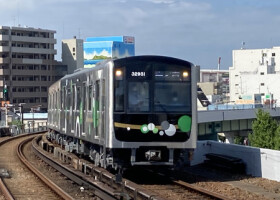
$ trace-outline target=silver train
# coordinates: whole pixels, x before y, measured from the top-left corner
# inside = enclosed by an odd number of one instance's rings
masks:
[[[197,134],[197,111],[196,107],[197,91],[197,71],[195,66],[189,62],[169,57],[157,56],[136,56],[121,59],[109,60],[99,63],[93,68],[81,70],[66,76],[52,85],[49,89],[48,106],[48,120],[49,138],[62,145],[66,151],[73,152],[90,158],[96,166],[109,167],[116,169],[126,166],[141,165],[161,165],[172,166],[180,159],[183,151],[192,151],[196,148]]]

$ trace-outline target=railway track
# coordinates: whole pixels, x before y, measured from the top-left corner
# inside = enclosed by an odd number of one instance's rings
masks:
[[[208,191],[202,188],[186,182],[176,179],[175,179],[168,175],[164,173],[158,173],[153,170],[149,170],[141,168],[137,168],[130,171],[125,175],[128,179],[133,181],[149,190],[156,192],[161,197],[165,199],[208,199],[227,200],[231,199],[214,192]]]
[[[50,143],[47,144],[46,139],[41,140],[39,136],[31,142],[26,145],[19,145],[21,138],[0,138],[0,169],[7,169],[11,177],[3,179],[12,195],[6,194],[6,199],[47,199],[68,199],[65,197],[60,197],[48,187],[44,185],[39,186],[39,183],[30,183],[32,175],[37,179],[34,174],[25,174],[27,170],[22,163],[16,162],[15,154],[28,154],[35,156],[32,152],[32,150],[36,152],[37,156],[42,157],[46,162],[68,177],[69,178],[59,178],[60,175],[55,175],[53,183],[55,179],[70,179],[68,187],[64,182],[60,183],[69,189],[64,189],[71,197],[69,198],[82,199],[145,199],[157,200],[166,199],[242,199],[247,199],[237,195],[233,196],[224,196],[196,186],[195,181],[191,183],[181,178],[184,173],[174,176],[174,172],[161,171],[161,176],[158,175],[160,170],[152,171],[131,170],[131,174],[138,174],[133,179],[127,172],[122,181],[118,182],[116,176],[101,168],[97,168],[92,164],[64,151]],[[84,187],[86,191],[92,194],[87,197],[73,193],[74,188],[78,188]],[[32,165],[40,170],[40,161],[36,158]],[[35,136],[29,135],[24,137],[30,140]],[[23,149],[24,153],[20,152],[16,153],[18,149]],[[45,170],[47,174],[51,171],[49,168]],[[23,162],[27,162],[29,159],[23,158]],[[35,195],[40,193],[39,197]],[[43,196],[45,192],[47,196]],[[17,176],[18,180],[15,179]]]
[[[158,186],[160,191],[156,192],[153,192],[157,190],[155,188],[146,188],[146,189],[139,185],[134,183],[130,180],[124,179],[122,183],[119,183],[123,190],[119,193],[122,193],[128,195],[123,197],[131,199],[171,199],[167,197],[169,196],[164,196],[160,190],[164,190],[165,191],[170,190],[171,197],[175,193],[180,193],[189,198],[186,199],[202,199],[200,198],[207,199],[227,199],[227,198],[215,193],[204,190],[203,189],[184,182],[175,180],[169,185],[165,185],[161,182]],[[103,169],[101,169],[94,167],[90,164],[85,162],[80,159],[77,162],[72,156],[70,159],[70,155],[61,154],[57,157],[66,164],[72,163],[79,163],[78,167],[83,173],[80,178],[84,181],[89,178],[84,178],[89,174],[93,175],[94,179],[107,185],[114,185],[115,191],[120,191],[120,187],[117,187],[118,183],[116,183],[114,175],[107,172]],[[33,147],[36,149],[38,156],[42,157],[43,156],[38,154],[45,154],[39,146],[39,139],[35,142],[33,142]],[[46,144],[48,145],[43,145],[47,151],[52,151],[52,144]],[[51,163],[54,159],[54,158],[48,158],[46,162]],[[64,166],[61,164],[59,164],[59,167],[53,167],[57,168],[61,168]],[[90,179],[89,182],[82,184],[90,184]],[[144,175],[140,178],[147,177],[147,176]],[[69,177],[74,180],[77,178],[73,178]],[[45,160],[47,158],[41,158]],[[75,182],[80,182],[76,180]]]
[[[48,183],[43,181],[44,177],[33,169],[25,158],[22,152],[23,145],[25,141],[32,140],[35,136],[35,134],[29,134],[27,135],[22,135],[18,137],[14,137],[5,139],[0,143],[0,167],[2,171],[7,172],[5,175],[6,178],[2,178],[1,185],[1,189],[6,199],[73,199],[68,195],[62,192],[58,192],[60,189],[52,185],[52,183]]]

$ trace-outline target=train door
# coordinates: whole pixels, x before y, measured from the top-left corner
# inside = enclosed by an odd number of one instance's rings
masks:
[[[75,135],[77,136],[81,136],[82,130],[81,131],[82,122],[81,124],[82,117],[82,113],[83,113],[81,109],[81,97],[82,99],[81,94],[82,96],[81,92],[81,88],[80,86],[76,86],[76,95],[75,112]]]
[[[93,95],[94,90],[92,85],[91,82],[88,88],[88,89],[87,102],[88,100],[87,106],[88,104],[87,110],[87,114],[86,118],[88,119],[92,119],[93,105]],[[87,131],[86,131],[88,135],[92,140],[93,138],[93,134],[92,134],[94,131],[93,127],[93,123],[87,123],[88,127]],[[86,119],[85,121],[87,121]]]
[[[86,102],[87,104],[86,97],[86,90],[87,90],[86,86],[86,82],[83,82],[82,93],[82,97],[81,101],[82,101],[80,114],[81,122],[82,120],[81,131],[81,132],[84,137],[86,130],[85,132],[86,118]]]
[[[57,120],[58,125],[58,129],[60,130],[60,126],[61,126],[60,122],[61,118],[61,92],[59,88],[58,90],[57,96],[58,98],[58,102],[57,100],[58,106],[58,112],[57,110],[58,114],[58,122]]]
[[[105,125],[105,86],[105,81],[103,80],[97,80],[95,83],[95,106],[94,104],[95,119],[94,119],[96,126],[96,136],[101,138],[104,139]]]
[[[75,125],[75,115],[74,111],[75,109],[76,93],[76,85],[72,84],[71,90],[72,88],[71,99],[71,105],[70,114],[71,120],[70,124],[71,128],[71,132],[74,133]]]
[[[66,108],[66,88],[64,85],[63,88],[61,92],[61,123],[62,131],[66,132],[65,131],[65,119],[66,115],[65,114],[66,110],[65,106]]]

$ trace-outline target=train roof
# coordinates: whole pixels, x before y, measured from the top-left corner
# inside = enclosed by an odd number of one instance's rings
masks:
[[[66,75],[62,78],[60,79],[62,80],[91,71],[93,71],[98,70],[106,65],[106,63],[114,61],[113,62],[117,61],[120,62],[129,62],[137,60],[140,61],[150,61],[169,62],[176,62],[179,64],[185,65],[186,64],[190,66],[193,65],[191,62],[184,60],[172,57],[163,56],[155,55],[141,55],[139,56],[134,56],[122,58],[111,59],[107,59],[100,62],[95,65],[97,66],[90,68],[82,68],[74,71],[74,73]]]

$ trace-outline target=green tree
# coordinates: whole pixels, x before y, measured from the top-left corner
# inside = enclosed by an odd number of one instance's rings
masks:
[[[234,144],[237,144],[242,145],[243,143],[243,137],[241,136],[235,136],[234,139]]]
[[[256,147],[272,149],[275,149],[275,141],[276,137],[275,137],[277,130],[280,132],[277,121],[272,118],[269,113],[259,109],[256,115],[257,115],[257,119],[253,121],[252,126],[253,133],[248,135],[250,136],[249,137],[250,145]]]
[[[275,133],[274,144],[275,142],[275,148],[273,149],[278,150],[280,150],[280,127],[279,125]]]

